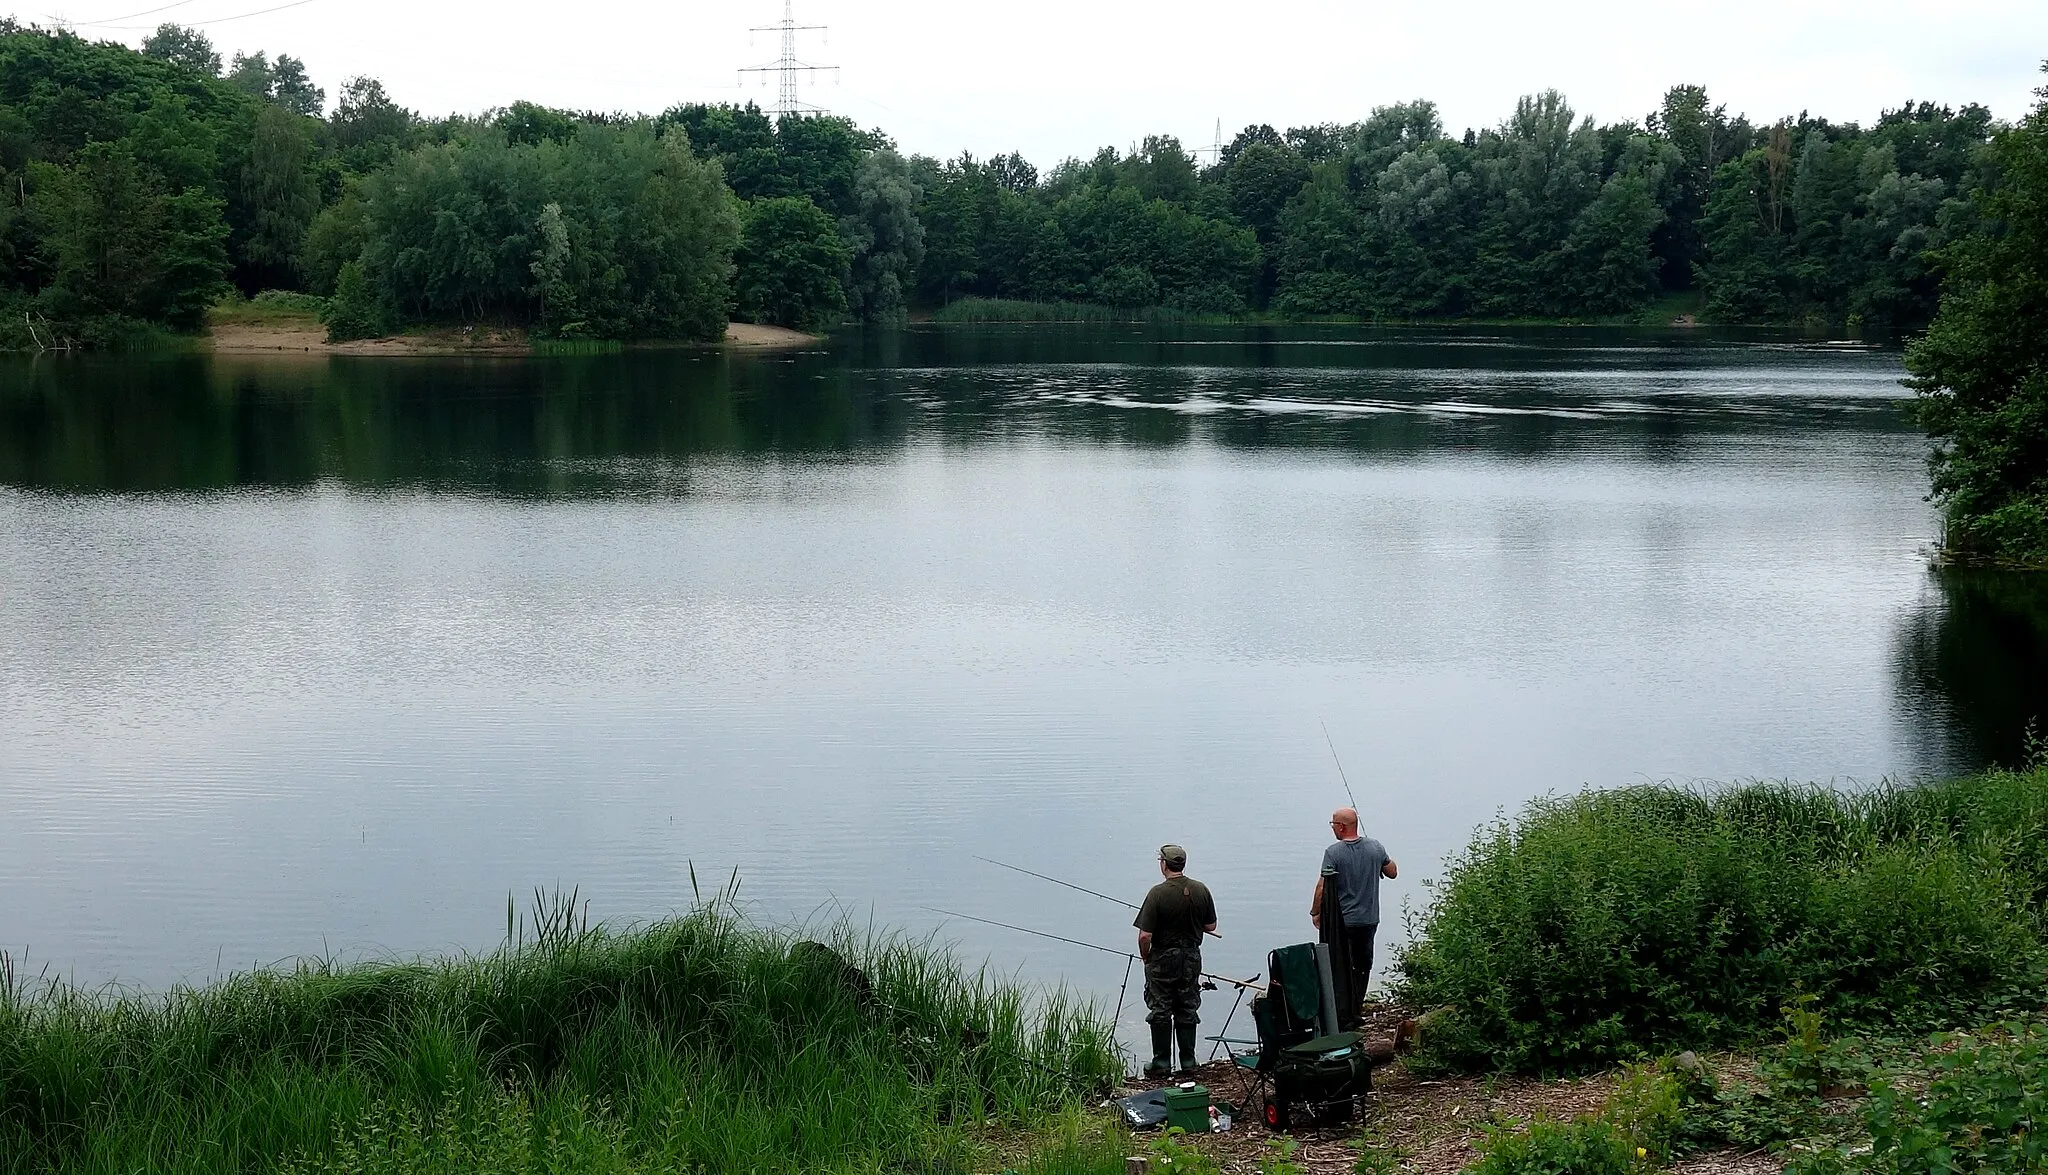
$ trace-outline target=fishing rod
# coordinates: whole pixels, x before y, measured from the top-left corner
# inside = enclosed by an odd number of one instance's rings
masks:
[[[1107,894],[1024,868],[977,855],[974,859],[1023,874],[1109,901],[1133,910],[1139,910],[1139,906]]]
[[[974,859],[1027,875],[1106,900],[1132,910],[1141,910],[1139,906],[1107,894],[1024,868],[981,856],[975,854]],[[1221,940],[1223,936],[1219,932],[1206,930],[1204,934]]]
[[[1347,794],[1347,798],[1354,812],[1357,811],[1357,804],[1346,774],[1325,721],[1319,718],[1319,723],[1322,727],[1328,745]]]
[[[927,906],[922,906],[924,910],[945,916],[1019,932],[1130,959],[1142,959],[1134,953],[1012,924]],[[1199,972],[1200,977],[1227,984],[1242,990],[1264,991],[1264,987],[1254,982],[1206,972]]]

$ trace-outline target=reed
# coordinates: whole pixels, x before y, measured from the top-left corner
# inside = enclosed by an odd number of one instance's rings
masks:
[[[1958,1026],[2042,998],[2048,978],[2048,769],[1846,794],[1823,788],[1766,783],[1712,791],[1653,785],[1534,801],[1516,820],[1485,827],[1448,867],[1399,960],[1396,998],[1423,1007],[1450,1007],[1429,1038],[1429,1059],[1456,1068],[1583,1070],[1668,1049],[1742,1044],[1768,1032],[1795,993],[1813,993],[1837,1024],[1917,1029]]]
[[[836,925],[821,935],[830,951],[806,944],[798,931],[758,926],[716,902],[675,918],[622,931],[583,924],[570,897],[508,922],[508,943],[491,955],[354,965],[317,960],[154,996],[10,979],[0,997],[0,1172],[96,1172],[672,1170],[968,1170],[984,1123],[1029,1123],[1113,1082],[1123,1071],[1106,1026],[1087,1007],[961,967],[931,942]]]

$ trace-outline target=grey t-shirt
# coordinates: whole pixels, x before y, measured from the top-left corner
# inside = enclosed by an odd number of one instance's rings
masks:
[[[1380,921],[1379,892],[1383,866],[1390,860],[1385,849],[1376,839],[1362,836],[1355,840],[1334,842],[1325,850],[1322,872],[1326,883],[1337,887],[1343,919],[1346,926],[1377,925]]]

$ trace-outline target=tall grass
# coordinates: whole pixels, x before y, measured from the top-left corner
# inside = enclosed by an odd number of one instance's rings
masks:
[[[933,312],[933,322],[952,324],[1054,323],[1063,324],[1156,323],[1181,324],[1196,321],[1197,317],[1186,311],[1164,306],[1121,308],[1089,303],[1030,301],[968,297],[950,303]],[[1225,321],[1221,316],[1206,316],[1202,320]]]
[[[1787,785],[1752,785],[1709,794],[1661,785],[1534,801],[1517,820],[1485,828],[1448,868],[1399,961],[1398,998],[1423,1007],[1454,1006],[1428,1041],[1430,1058],[1451,1066],[1531,1070],[1581,1070],[1656,1050],[1741,1043],[1767,1030],[1794,993],[1813,992],[1833,1019],[1851,1024],[1931,1027],[1990,1014],[2024,1000],[2039,1001],[2048,979],[2048,769],[1854,794]]]
[[[10,981],[0,999],[0,1172],[94,1172],[672,1170],[966,1171],[983,1122],[1025,1122],[1110,1083],[1122,1072],[1105,1024],[1055,993],[1039,998],[984,973],[967,973],[930,943],[836,927],[823,951],[715,905],[628,932],[582,925],[560,906],[490,956],[350,965],[315,962],[152,997]]]

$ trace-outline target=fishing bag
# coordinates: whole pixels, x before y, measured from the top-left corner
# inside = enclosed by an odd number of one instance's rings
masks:
[[[1281,1050],[1272,1074],[1273,1100],[1283,1120],[1271,1124],[1284,1127],[1295,1109],[1304,1111],[1319,1122],[1349,1121],[1354,1101],[1371,1091],[1371,1065],[1357,1032],[1343,1032],[1310,1040]]]

